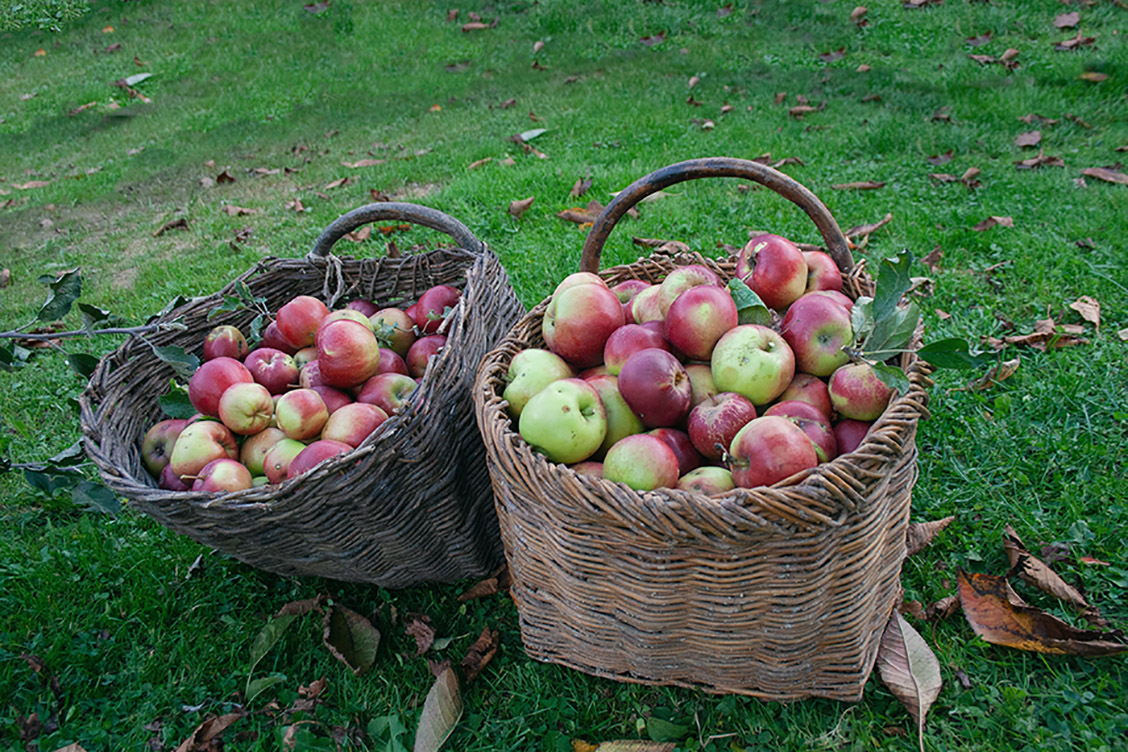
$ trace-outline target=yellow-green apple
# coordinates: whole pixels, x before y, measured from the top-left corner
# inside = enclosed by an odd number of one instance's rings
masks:
[[[617,296],[604,284],[589,283],[571,286],[554,295],[549,303],[542,320],[542,332],[547,347],[577,368],[587,368],[602,362],[604,346],[610,335],[625,323],[622,307]]]
[[[284,338],[297,348],[307,347],[314,344],[317,327],[329,313],[327,306],[316,298],[306,295],[299,295],[283,305],[277,312],[275,320],[279,331]]]
[[[290,355],[275,348],[259,347],[249,353],[244,360],[244,364],[251,373],[254,381],[264,386],[272,395],[281,394],[291,386],[298,383],[299,368],[294,358]]]
[[[357,310],[367,317],[370,317],[376,313],[379,309],[373,302],[363,299],[356,299],[349,302],[346,306],[346,308]]]
[[[660,284],[659,303],[660,310],[666,315],[676,298],[689,289],[699,286],[720,286],[720,279],[716,273],[703,265],[695,264],[677,268],[669,273]]]
[[[155,477],[160,477],[164,468],[168,466],[170,457],[177,439],[188,423],[188,419],[167,419],[159,422],[148,429],[142,439],[140,447],[142,461],[148,472]]]
[[[234,433],[245,436],[255,434],[268,427],[274,414],[274,405],[271,393],[265,386],[254,382],[233,384],[222,395],[219,404],[219,419]]]
[[[203,345],[203,360],[207,361],[222,356],[241,360],[248,354],[248,345],[244,335],[238,328],[232,325],[221,325],[214,328],[206,335]]]
[[[640,324],[652,321],[663,321],[665,315],[661,308],[660,285],[654,285],[641,290],[633,297],[630,303],[630,316],[634,322]]]
[[[279,399],[275,411],[277,425],[289,438],[301,441],[307,441],[318,436],[328,418],[328,409],[322,397],[313,389],[303,388],[284,393]]]
[[[271,320],[263,331],[260,347],[267,347],[280,350],[292,355],[300,349],[300,346],[296,345],[285,338],[277,326],[276,320]]]
[[[715,466],[702,466],[686,474],[679,479],[676,488],[705,495],[718,495],[732,490],[735,486],[731,472],[727,469]]]
[[[575,373],[571,366],[556,354],[544,349],[536,348],[529,348],[519,352],[513,356],[506,376],[507,383],[501,397],[507,401],[507,412],[511,418],[517,419],[529,399],[543,388],[560,379],[574,377]]]
[[[345,443],[332,440],[319,440],[311,443],[296,456],[288,466],[287,475],[288,479],[294,478],[307,472],[326,460],[352,451],[353,447]]]
[[[447,336],[436,334],[422,337],[413,343],[405,359],[409,375],[415,378],[422,378],[425,374],[431,358],[437,354],[446,346]]]
[[[745,396],[731,392],[722,392],[706,399],[692,409],[688,419],[688,434],[695,448],[705,457],[713,461],[720,461],[723,454],[722,450],[727,451],[737,433],[749,422],[757,417],[755,406]]]
[[[872,422],[849,419],[843,419],[834,424],[833,429],[840,455],[855,451],[862,443],[872,425]]]
[[[270,483],[269,478],[264,475],[260,475],[256,476],[252,476],[252,487],[257,488],[265,486]]]
[[[555,463],[572,464],[586,459],[596,452],[602,443],[607,431],[607,415],[606,410],[595,388],[583,380],[568,378],[553,382],[528,400],[517,423],[520,436],[535,450]]]
[[[852,312],[854,304],[853,300],[843,293],[839,291],[829,290],[819,290],[812,292],[804,294],[806,295],[824,297],[833,301],[844,307],[848,314]]]
[[[602,463],[597,461],[586,460],[581,462],[570,465],[569,468],[578,474],[596,478],[602,478]]]
[[[781,323],[781,334],[793,351],[797,370],[803,372],[822,377],[828,376],[841,366],[849,362],[849,355],[842,349],[851,345],[853,341],[853,333],[849,314],[844,307],[823,296],[804,295],[790,306]]]
[[[380,408],[389,416],[395,414],[408,402],[418,385],[411,377],[393,373],[387,373],[374,376],[365,383],[357,394],[357,402],[371,404]]]
[[[818,458],[813,443],[801,429],[788,419],[777,416],[762,416],[746,424],[736,436],[729,450],[732,460],[731,472],[736,486],[747,488],[774,484],[804,470],[818,466]]]
[[[820,251],[804,251],[802,254],[807,264],[808,272],[806,292],[821,290],[841,291],[843,287],[842,275],[834,261],[828,254]]]
[[[690,381],[692,393],[691,402],[691,409],[708,398],[718,393],[713,379],[711,366],[707,363],[689,363],[684,366]]]
[[[446,309],[456,307],[461,297],[461,291],[449,285],[436,285],[427,290],[420,296],[415,316],[416,325],[423,334],[433,334],[438,330],[446,315]]]
[[[814,375],[800,372],[796,373],[788,387],[778,397],[779,401],[797,400],[813,405],[828,421],[831,417],[832,407],[826,382]]]
[[[708,360],[711,356],[714,346],[721,336],[738,324],[737,306],[727,288],[703,283],[685,290],[671,304],[665,318],[665,336],[672,346],[692,360]]]
[[[192,485],[192,491],[197,492],[226,493],[245,490],[252,487],[252,477],[250,471],[242,464],[235,459],[221,458],[213,461],[200,470]]]
[[[254,379],[250,371],[239,361],[229,357],[222,356],[202,363],[189,379],[189,399],[196,410],[206,416],[218,417],[219,400],[228,387],[237,383],[253,383]]]
[[[787,387],[796,372],[794,355],[785,340],[772,329],[756,324],[738,325],[724,334],[715,346],[711,359],[711,369],[716,389],[721,392],[734,392],[744,395],[755,405],[765,405],[780,395]]]
[[[174,474],[183,480],[188,477],[195,477],[204,466],[215,459],[226,458],[236,459],[239,455],[239,449],[234,434],[221,423],[209,420],[192,423],[184,427],[176,441],[170,459],[170,465]]]
[[[319,385],[320,386],[309,387],[321,397],[325,404],[329,415],[332,416],[337,410],[346,405],[350,404],[354,401],[349,393],[334,387]]]
[[[287,480],[289,467],[292,462],[306,447],[305,443],[289,438],[284,438],[276,443],[266,454],[264,460],[264,472],[270,483],[275,484]]]
[[[605,409],[607,425],[604,439],[594,456],[601,458],[613,444],[626,436],[644,432],[645,428],[641,421],[631,410],[619,391],[617,377],[609,374],[602,374],[583,379],[596,390]]]
[[[629,279],[615,285],[610,288],[617,296],[622,304],[625,318],[625,324],[636,323],[631,312],[631,302],[636,295],[642,290],[651,286],[651,283],[637,279]]]
[[[647,431],[647,435],[659,438],[673,451],[678,462],[678,473],[679,477],[701,466],[703,460],[701,455],[694,446],[688,434],[684,431],[675,428],[664,427]]]
[[[638,434],[623,438],[609,449],[603,461],[603,478],[608,481],[624,483],[634,490],[647,491],[659,488],[674,488],[678,480],[678,461],[672,449],[660,438],[646,434]]]
[[[416,339],[414,331],[415,322],[405,311],[394,307],[388,307],[375,312],[369,319],[378,338],[384,345],[393,350],[402,358],[406,356],[409,349]]]
[[[380,347],[380,358],[376,373],[384,373],[389,372],[409,375],[407,366],[405,360],[396,352],[392,349]]]
[[[322,440],[332,440],[347,444],[352,447],[357,447],[383,423],[388,417],[387,413],[377,406],[367,403],[353,403],[342,407],[331,415],[323,428],[320,436]]]
[[[318,331],[316,341],[321,376],[326,385],[342,388],[347,388],[361,384],[377,372],[380,356],[380,346],[366,319],[364,324],[343,319],[331,322]]]
[[[670,349],[659,322],[653,322],[649,325],[626,324],[613,331],[605,343],[603,353],[603,362],[609,374],[617,376],[628,358],[638,351],[651,348]]]
[[[835,371],[829,379],[828,390],[832,404],[840,417],[866,421],[876,420],[884,411],[893,391],[881,381],[872,367],[868,363],[847,364]]]
[[[350,320],[361,324],[371,331],[375,328],[368,317],[358,310],[349,308],[345,308],[332,311],[318,324],[318,332],[328,324],[340,320]],[[317,333],[315,333],[315,343],[317,338]]]
[[[647,348],[630,356],[620,371],[618,384],[620,392],[633,412],[650,428],[676,425],[689,411],[692,395],[692,389],[685,369],[675,356],[666,350],[658,348]]]
[[[247,437],[240,449],[239,460],[246,466],[253,476],[260,476],[265,475],[264,463],[267,453],[280,441],[286,438],[284,432],[275,427],[267,427],[258,433]]]
[[[166,465],[160,474],[158,481],[158,487],[163,490],[183,492],[191,490],[191,483],[186,483],[176,476],[172,469],[171,465]]]
[[[832,460],[838,455],[837,443],[829,419],[816,408],[805,402],[793,400],[775,403],[763,415],[784,417],[795,423],[810,439],[815,447],[820,463]]]
[[[736,275],[754,291],[768,307],[781,311],[796,300],[806,291],[808,271],[806,262],[801,251],[788,239],[772,234],[764,234],[751,238],[739,253],[736,264]]]
[[[317,348],[313,346],[302,348],[293,354],[295,364],[300,370],[310,363],[317,360]]]

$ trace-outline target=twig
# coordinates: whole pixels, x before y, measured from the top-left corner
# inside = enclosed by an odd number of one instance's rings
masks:
[[[118,327],[87,331],[88,330],[77,330],[49,333],[28,333],[17,330],[13,330],[5,332],[0,332],[0,338],[33,340],[40,341],[45,341],[53,339],[108,334],[142,334],[160,330],[169,325],[165,324],[150,324],[134,327]]]

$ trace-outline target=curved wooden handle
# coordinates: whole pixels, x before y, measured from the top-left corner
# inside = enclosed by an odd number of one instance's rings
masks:
[[[437,230],[450,235],[461,249],[480,255],[485,251],[485,244],[476,237],[468,227],[443,212],[416,204],[397,202],[381,202],[362,206],[343,215],[329,225],[316,240],[309,254],[310,258],[326,256],[334,244],[345,235],[367,223],[379,221],[392,221],[416,224]]]
[[[769,188],[796,204],[810,216],[822,235],[830,255],[843,273],[848,275],[855,266],[846,239],[834,218],[824,204],[809,190],[785,174],[759,163],[735,158],[716,157],[690,160],[667,166],[640,178],[618,194],[596,219],[585,241],[580,264],[581,271],[598,272],[602,249],[611,231],[622,216],[645,197],[677,183],[701,178],[718,177],[735,177],[747,179]]]

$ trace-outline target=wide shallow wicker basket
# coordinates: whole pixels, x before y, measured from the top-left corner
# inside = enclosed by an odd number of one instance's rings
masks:
[[[287,575],[309,575],[397,587],[483,575],[501,561],[501,548],[482,442],[475,426],[470,391],[478,362],[524,312],[497,257],[461,223],[438,211],[411,204],[387,203],[363,206],[337,219],[321,234],[308,258],[266,259],[216,294],[190,301],[161,317],[186,326],[145,337],[154,346],[177,345],[199,354],[206,332],[221,323],[247,327],[256,312],[247,309],[209,316],[242,282],[273,311],[296,295],[314,295],[333,307],[355,297],[371,300],[382,306],[405,307],[431,286],[445,283],[462,289],[462,299],[444,325],[448,344],[432,361],[409,403],[354,451],[327,461],[308,473],[280,484],[227,494],[161,491],[140,463],[139,442],[147,428],[162,417],[157,398],[167,391],[174,372],[140,339],[132,339],[100,362],[80,400],[85,450],[99,468],[104,483],[165,526],[256,567]],[[453,237],[457,246],[394,258],[337,258],[328,251],[345,234],[374,221],[408,222],[435,228]]]
[[[917,474],[914,438],[918,420],[926,415],[927,366],[910,353],[901,359],[913,387],[893,400],[858,450],[770,488],[738,489],[718,497],[666,489],[641,494],[622,484],[580,475],[533,452],[514,430],[501,397],[512,357],[526,347],[544,347],[541,326],[547,300],[524,317],[483,361],[475,383],[475,409],[484,440],[525,648],[531,657],[620,681],[686,686],[776,700],[822,697],[857,701],[872,669],[882,629],[899,598],[911,489]],[[581,269],[596,272],[604,240],[619,218],[644,196],[681,181],[714,176],[745,178],[767,186],[799,205],[814,220],[844,276],[846,292],[852,297],[872,292],[872,281],[853,263],[838,224],[812,193],[781,173],[753,162],[718,158],[679,163],[653,173],[624,189],[596,221],[584,247]],[[599,272],[610,285],[635,277],[657,283],[680,264],[705,264],[727,281],[734,275],[735,259],[715,261],[694,253],[672,257],[655,256]]]

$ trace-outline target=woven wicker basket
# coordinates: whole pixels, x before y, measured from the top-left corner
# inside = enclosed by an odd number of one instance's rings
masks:
[[[475,382],[475,409],[484,440],[525,648],[531,657],[620,681],[698,687],[712,692],[745,694],[777,701],[817,696],[857,701],[873,666],[881,632],[901,593],[899,582],[913,484],[917,474],[914,438],[918,420],[926,415],[928,368],[911,353],[901,359],[913,386],[893,401],[858,450],[770,488],[742,489],[712,497],[665,489],[640,494],[624,485],[577,474],[534,453],[515,432],[501,397],[510,360],[522,349],[545,346],[540,329],[548,300],[535,307],[483,361]],[[581,269],[597,271],[602,245],[615,222],[642,197],[678,182],[708,176],[741,177],[768,186],[798,204],[812,217],[843,272],[846,290],[852,297],[872,292],[872,281],[852,263],[846,242],[833,217],[813,194],[781,173],[752,162],[719,158],[678,163],[645,177],[624,190],[597,220],[585,244]],[[679,264],[704,263],[727,280],[734,275],[735,259],[717,262],[694,253],[670,258],[656,255],[599,273],[610,285],[635,277],[657,283]]]
[[[161,416],[157,400],[168,388],[173,369],[153,356],[148,343],[133,338],[100,362],[80,400],[85,449],[108,486],[163,525],[254,566],[286,575],[306,575],[400,587],[426,582],[448,582],[489,572],[501,559],[501,547],[482,443],[476,429],[469,392],[477,363],[524,312],[497,257],[462,224],[440,212],[412,204],[386,203],[366,205],[339,218],[322,233],[307,259],[266,259],[215,295],[189,301],[162,317],[186,325],[184,331],[164,331],[146,338],[154,345],[178,345],[198,353],[206,333],[219,323],[246,327],[256,313],[244,310],[207,317],[241,281],[273,311],[298,294],[319,296],[331,307],[354,296],[376,301],[381,306],[407,306],[431,285],[448,284],[463,290],[462,300],[446,322],[447,346],[434,358],[409,403],[358,448],[286,483],[222,495],[160,490],[141,464],[138,440]],[[397,258],[359,259],[330,256],[331,245],[347,233],[373,221],[409,222],[451,234],[458,246]]]

